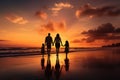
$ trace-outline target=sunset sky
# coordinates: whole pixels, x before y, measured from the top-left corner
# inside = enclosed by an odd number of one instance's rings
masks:
[[[120,42],[120,0],[0,0],[0,47],[28,47],[40,47],[43,42],[44,44],[45,37],[47,36],[48,32],[50,32],[53,39],[53,41],[57,33],[59,33],[63,42],[64,45],[66,39],[70,42],[70,46],[73,47],[98,47],[104,45]]]

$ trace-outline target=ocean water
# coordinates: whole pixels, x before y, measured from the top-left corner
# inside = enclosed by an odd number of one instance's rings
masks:
[[[13,48],[9,47],[7,48],[0,48],[0,57],[5,57],[14,56],[18,56],[31,55],[40,55],[41,53],[41,49],[39,48],[23,48],[21,47],[17,48]],[[70,52],[74,52],[85,51],[98,50],[102,48],[70,48]],[[51,51],[52,54],[56,53],[56,52],[55,48],[52,48]],[[64,48],[60,48],[60,53],[64,53]],[[45,51],[47,51],[46,48]],[[44,53],[47,54],[47,52]]]
[[[0,80],[120,80],[120,47],[116,47],[118,48],[105,48],[81,50],[71,52],[66,55],[65,53],[59,53],[59,55],[57,57],[54,53],[49,56],[47,54],[43,56],[41,55],[35,55],[23,56],[5,57],[0,58]]]

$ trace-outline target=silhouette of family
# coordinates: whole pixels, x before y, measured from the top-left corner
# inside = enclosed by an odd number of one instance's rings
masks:
[[[53,44],[53,47],[55,43],[56,53],[57,57],[59,52],[60,46],[60,45],[63,46],[65,46],[65,52],[68,53],[69,51],[69,43],[66,39],[65,45],[62,44],[62,42],[61,38],[59,34],[56,34],[56,36],[54,40],[54,42],[50,34],[49,32],[47,37],[46,35],[45,42],[45,44],[43,42],[41,49],[41,53],[44,54],[45,54],[45,45],[47,46],[47,53],[49,57],[51,52],[51,47]]]
[[[59,50],[61,45],[63,46],[61,38],[59,34],[56,34],[56,36],[54,40],[54,42],[50,34],[49,32],[48,35],[45,39],[45,44],[42,44],[41,51],[42,55],[41,62],[41,66],[44,71],[45,69],[45,76],[47,80],[51,80],[52,76],[52,73],[54,73],[55,77],[56,80],[59,80],[62,70],[63,66],[67,72],[68,70],[69,72],[69,58],[67,56],[69,52],[69,43],[66,39],[65,43],[64,47],[65,45],[64,51],[66,54],[66,58],[65,56],[64,63],[66,65],[60,65],[59,59],[59,55],[57,54],[59,54]],[[50,58],[51,48],[52,44],[54,46],[55,43],[56,53],[56,61],[55,66],[51,66],[51,62]],[[44,57],[45,51],[45,46],[47,46],[47,52],[48,56],[47,59],[47,63],[45,67],[45,61]]]
[[[65,71],[69,71],[69,59],[67,55],[69,54],[66,54],[66,56],[64,60],[64,66],[63,64],[61,65],[60,63],[59,56],[56,56],[56,62],[54,66],[52,66],[50,56],[47,56],[47,60],[46,65],[45,67],[45,61],[44,56],[42,56],[41,61],[41,67],[43,71],[44,69],[45,80],[54,80],[53,77],[53,73],[55,77],[55,80],[59,80],[62,73],[62,69],[65,68]]]

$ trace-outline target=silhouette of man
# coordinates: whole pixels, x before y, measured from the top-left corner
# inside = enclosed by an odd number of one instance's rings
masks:
[[[48,55],[50,55],[51,49],[51,45],[53,42],[53,40],[51,36],[50,37],[50,33],[48,33],[48,35],[45,39],[45,43],[47,46],[47,51]]]

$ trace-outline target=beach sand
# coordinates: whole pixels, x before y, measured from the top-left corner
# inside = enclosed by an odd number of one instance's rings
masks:
[[[117,49],[106,49],[93,51],[89,51],[77,52],[68,53],[67,58],[65,53],[58,54],[60,55],[57,58],[56,54],[51,54],[49,58],[46,54],[44,57],[44,61],[42,55],[21,56],[14,57],[10,57],[0,58],[0,80],[120,80],[120,57],[119,48],[115,48]],[[56,64],[61,64],[56,68],[55,66]],[[50,64],[51,62],[51,66],[49,66]]]

